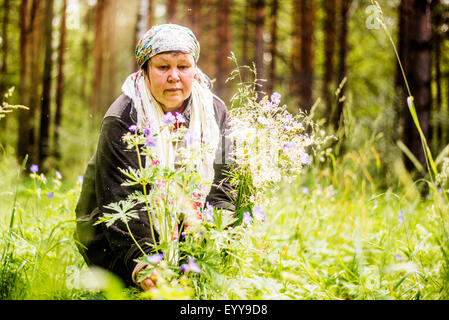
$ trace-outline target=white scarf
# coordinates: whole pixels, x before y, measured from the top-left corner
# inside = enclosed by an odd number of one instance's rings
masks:
[[[215,116],[215,112],[213,102],[213,95],[211,91],[196,80],[193,81],[191,96],[191,111],[189,127],[190,132],[197,136],[207,140],[210,150],[203,150],[204,159],[199,159],[196,166],[203,185],[201,201],[204,204],[205,199],[209,192],[214,178],[214,169],[213,165],[216,151],[218,147],[220,134],[219,128]],[[127,78],[122,86],[122,92],[126,95],[131,98],[137,111],[137,125],[143,128],[150,122],[152,133],[157,134],[155,153],[162,166],[173,170],[175,166],[176,151],[173,145],[168,139],[169,133],[167,129],[161,130],[163,122],[162,118],[164,114],[163,109],[150,92],[146,84],[141,70],[132,74]],[[150,165],[148,157],[146,160],[146,166]]]

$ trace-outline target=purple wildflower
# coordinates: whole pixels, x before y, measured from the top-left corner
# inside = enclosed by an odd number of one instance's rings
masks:
[[[309,193],[309,189],[308,188],[304,186],[304,187],[301,188],[301,190],[303,193],[304,194],[308,194]]]
[[[180,123],[186,123],[186,119],[185,118],[182,114],[177,112],[176,115],[176,120]]]
[[[40,170],[39,169],[38,165],[34,164],[32,166],[31,164],[30,170],[31,172],[36,173]]]
[[[154,254],[146,257],[146,261],[154,265],[160,262],[164,259],[164,254],[162,253],[158,254]]]
[[[54,197],[54,193],[50,191],[51,192],[49,192],[46,194],[49,199],[53,198]]]
[[[284,148],[294,148],[296,147],[296,143],[292,141],[290,142],[288,142],[283,145]]]
[[[398,220],[401,224],[402,223],[404,222],[404,217],[403,213],[404,215],[404,210],[402,209],[399,211]]]
[[[199,265],[196,263],[194,258],[190,257],[188,259],[188,264],[183,264],[181,265],[181,269],[183,273],[188,273],[186,272],[192,271],[196,273],[200,273],[201,271]]]
[[[170,125],[174,123],[176,119],[174,115],[170,112],[169,112],[165,114],[164,115],[162,118],[163,122],[168,125]]]
[[[132,125],[127,129],[131,132],[135,132],[137,128],[137,125]]]
[[[253,210],[254,217],[263,222],[267,221],[266,220],[265,214],[264,210],[261,207],[257,206],[259,207],[255,207]]]
[[[246,225],[251,225],[253,219],[252,218],[250,213],[248,212],[244,212],[243,215],[243,223]]]
[[[395,258],[397,261],[402,261],[403,259],[403,257],[401,255],[397,254],[396,253]]]
[[[81,175],[77,177],[78,183],[81,184],[83,183],[83,176]]]
[[[206,217],[206,219],[208,222],[212,222],[214,221],[213,214],[213,208],[208,201],[207,203],[206,201],[206,207],[204,211],[203,212]]]
[[[185,134],[183,138],[183,139],[189,147],[190,146],[195,143],[199,142],[199,139],[197,135],[190,130],[188,130]]]
[[[150,136],[151,132],[150,126],[149,128],[148,126],[144,128],[143,133],[148,136],[149,134]]]
[[[56,171],[56,175],[57,179],[61,180],[62,178],[62,176],[60,172],[58,171]]]
[[[280,94],[276,92],[274,92],[271,96],[271,102],[274,104],[278,105],[280,102],[281,94]]]
[[[156,139],[155,137],[150,135],[151,136],[148,136],[145,142],[148,148],[149,147],[155,147],[156,145]]]
[[[307,165],[310,164],[310,157],[306,152],[302,158],[302,163],[303,165]]]

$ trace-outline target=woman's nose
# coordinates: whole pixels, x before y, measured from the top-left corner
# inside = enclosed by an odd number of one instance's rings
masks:
[[[172,68],[174,69],[171,69],[169,74],[168,77],[168,81],[171,82],[175,82],[180,80],[179,73],[179,72],[176,68]]]

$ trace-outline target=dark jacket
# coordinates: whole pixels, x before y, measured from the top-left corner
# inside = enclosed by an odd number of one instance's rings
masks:
[[[111,271],[123,279],[127,285],[132,285],[131,274],[137,263],[133,260],[143,255],[131,238],[125,225],[119,221],[108,227],[104,223],[93,225],[105,212],[112,213],[103,206],[126,199],[128,195],[140,189],[141,185],[133,186],[121,186],[126,179],[118,168],[125,169],[129,167],[138,168],[137,152],[126,149],[126,145],[122,140],[122,136],[128,132],[130,126],[137,123],[137,113],[130,98],[122,94],[109,108],[103,119],[97,148],[96,152],[89,162],[83,178],[81,194],[76,207],[77,224],[74,236],[77,245],[80,252],[89,266],[98,266]],[[229,151],[231,146],[225,138],[229,117],[225,104],[219,99],[214,97],[215,116],[221,132],[221,138],[214,165],[215,177],[211,190],[206,200],[213,206],[234,211],[230,194],[232,189],[228,179],[225,175],[230,163]],[[130,230],[142,249],[149,255],[152,250],[152,239],[148,214],[143,210],[139,210],[139,219],[134,219],[129,222]],[[190,117],[190,101],[188,101],[183,113],[188,127]],[[146,160],[142,157],[142,164]]]

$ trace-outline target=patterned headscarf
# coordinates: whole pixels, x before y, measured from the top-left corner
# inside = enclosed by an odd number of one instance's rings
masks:
[[[200,55],[200,45],[193,32],[189,28],[174,24],[163,24],[154,26],[144,34],[144,35],[139,41],[136,47],[135,52],[137,63],[141,69],[147,61],[157,54],[165,52],[178,51],[190,53],[192,54],[195,62],[197,63]],[[209,77],[196,66],[196,72],[195,79],[204,87],[210,89],[212,88],[212,83]]]
[[[153,27],[145,33],[138,43],[135,50],[136,58],[138,64],[140,68],[152,57],[163,52],[174,51],[191,52],[196,63],[198,61],[200,52],[200,45],[192,31],[188,28],[174,24],[162,24]]]

